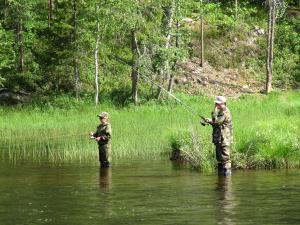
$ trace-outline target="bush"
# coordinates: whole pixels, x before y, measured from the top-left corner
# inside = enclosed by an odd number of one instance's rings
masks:
[[[211,147],[210,140],[203,142],[200,136],[196,130],[192,129],[189,131],[183,131],[171,136],[170,141],[171,148],[174,150],[180,150],[182,157],[190,163],[192,167],[205,171],[213,170],[215,166],[215,159],[214,152]]]

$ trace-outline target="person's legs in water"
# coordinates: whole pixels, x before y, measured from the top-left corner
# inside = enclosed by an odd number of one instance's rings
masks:
[[[105,145],[101,145],[103,146],[99,146],[99,159],[101,167],[104,168],[110,167],[110,154],[109,147]]]
[[[216,158],[218,162],[218,173],[219,175],[226,176],[231,175],[231,169],[230,152],[230,146],[220,144],[216,144]]]

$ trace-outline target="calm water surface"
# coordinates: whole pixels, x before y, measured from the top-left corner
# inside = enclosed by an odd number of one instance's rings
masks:
[[[131,162],[119,162],[110,169],[106,170],[100,170],[97,164],[70,164],[57,166],[46,164],[40,165],[27,163],[23,165],[1,165],[0,186],[0,225],[38,225],[43,224],[60,225],[117,224],[168,224],[172,225],[199,224],[207,225],[212,224],[300,224],[300,175],[299,170],[285,171],[235,171],[231,178],[218,178],[215,173],[205,174],[182,168],[178,169],[168,161],[135,161]]]

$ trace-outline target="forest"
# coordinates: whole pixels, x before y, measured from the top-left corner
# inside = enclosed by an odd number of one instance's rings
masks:
[[[67,98],[81,99],[96,102],[110,100],[120,103],[129,102],[135,103],[164,98],[163,89],[170,91],[175,90],[182,92],[201,89],[192,85],[184,88],[178,84],[185,71],[184,64],[196,59],[200,68],[209,66],[214,70],[222,72],[227,69],[235,70],[244,77],[252,79],[261,83],[260,91],[264,90],[270,92],[272,82],[274,88],[284,89],[297,87],[300,79],[300,36],[299,1],[295,0],[284,1],[278,0],[263,1],[259,0],[238,1],[176,0],[103,0],[99,1],[89,0],[3,0],[0,4],[0,82],[3,89],[22,91],[45,101],[51,101],[51,96],[68,96]]]

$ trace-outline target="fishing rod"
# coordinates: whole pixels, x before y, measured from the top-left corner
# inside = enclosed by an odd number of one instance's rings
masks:
[[[40,141],[50,140],[55,139],[60,140],[58,139],[63,139],[67,137],[76,137],[87,136],[87,134],[81,133],[79,134],[65,134],[50,136],[44,136],[41,138],[35,140],[35,138],[23,138],[18,137],[18,140],[20,140],[24,142],[27,141],[29,142],[32,141],[36,142],[37,140]],[[6,137],[0,137],[0,143],[3,142],[9,142],[16,138],[17,137],[12,138]]]
[[[203,121],[201,121],[201,125],[205,126],[206,125],[208,124],[207,121],[208,120],[197,112],[191,107],[177,97],[160,85],[158,84],[148,77],[142,74],[138,74],[140,75],[146,80],[147,80],[152,84],[158,87],[166,93],[173,98],[178,102],[190,113],[195,116],[199,116]]]
[[[187,111],[193,115],[198,117],[198,116],[204,121],[201,121],[201,124],[204,126],[208,124],[207,121],[207,119],[197,112],[191,107],[174,95],[159,84],[158,84],[148,77],[147,76],[140,73],[139,73],[138,69],[132,68],[137,73],[146,80],[150,82],[152,84],[158,87],[174,99],[182,105]],[[130,66],[132,66],[132,63],[129,62],[122,58],[112,54],[109,57],[123,64]],[[147,65],[147,69],[151,70],[150,69]]]

